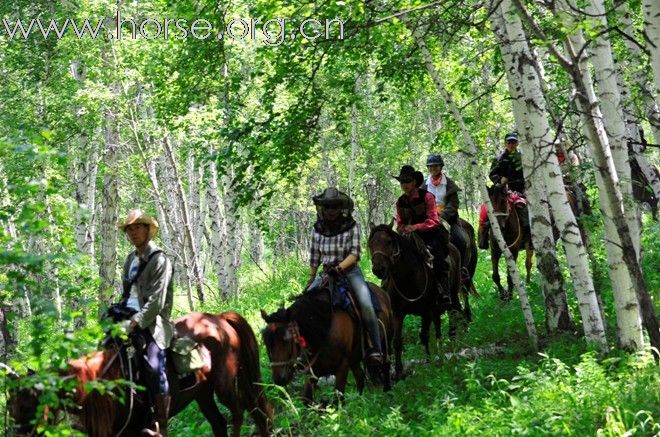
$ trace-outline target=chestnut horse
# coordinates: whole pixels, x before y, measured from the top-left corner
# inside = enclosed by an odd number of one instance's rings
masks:
[[[304,293],[296,297],[294,303],[287,308],[281,308],[268,316],[262,309],[262,316],[267,325],[263,332],[263,338],[271,363],[273,381],[278,385],[285,386],[292,380],[298,367],[303,366],[302,373],[307,375],[302,399],[307,403],[313,402],[316,383],[321,376],[335,375],[335,388],[340,394],[344,393],[349,370],[353,372],[358,391],[361,395],[365,381],[365,374],[361,365],[364,353],[364,336],[359,321],[345,310],[331,308],[330,294],[327,287],[322,286],[316,290]],[[377,314],[381,331],[381,349],[383,353],[383,362],[380,368],[369,366],[370,375],[382,379],[384,392],[391,389],[389,346],[392,330],[392,317],[390,301],[386,293],[374,284],[368,283],[373,295],[378,301],[379,310]]]
[[[493,210],[505,241],[512,254],[514,261],[517,261],[518,253],[522,250],[526,250],[526,282],[529,283],[532,264],[533,248],[532,249],[530,230],[522,226],[518,208],[512,204],[509,198],[507,185],[497,184],[488,188],[488,191]],[[507,276],[508,286],[507,291],[503,288],[500,281],[499,268],[499,261],[502,255],[502,252],[494,237],[494,232],[490,231],[490,243],[492,267],[493,271],[492,278],[498,288],[499,296],[502,301],[510,300],[512,296],[513,286],[513,282],[507,270]]]
[[[395,376],[399,380],[403,375],[402,353],[403,345],[402,334],[404,318],[408,313],[422,316],[422,326],[420,332],[420,341],[424,345],[427,355],[430,355],[429,342],[430,323],[434,323],[436,331],[436,338],[440,339],[440,315],[449,309],[449,335],[454,338],[460,316],[467,322],[469,316],[462,310],[459,298],[460,291],[464,300],[468,299],[466,290],[461,285],[461,256],[457,248],[451,243],[447,245],[449,270],[448,292],[451,298],[450,308],[440,305],[438,298],[438,288],[434,274],[411,239],[398,234],[393,229],[393,223],[377,225],[370,224],[371,231],[368,242],[371,257],[373,273],[383,281],[392,301],[394,320]]]
[[[257,341],[253,331],[247,321],[236,312],[226,312],[221,314],[191,313],[174,322],[179,337],[189,337],[199,343],[198,348],[205,362],[204,366],[195,373],[197,384],[189,388],[181,387],[170,360],[167,371],[172,399],[170,418],[180,412],[192,401],[196,401],[204,416],[210,422],[214,436],[227,436],[227,421],[216,406],[214,395],[228,408],[232,416],[233,436],[239,436],[244,412],[248,411],[254,420],[261,436],[269,435],[272,422],[272,406],[265,395],[261,382]],[[104,349],[71,361],[64,378],[74,378],[78,383],[71,400],[77,407],[67,412],[78,417],[80,429],[93,437],[136,436],[149,424],[144,422],[149,415],[143,391],[115,389],[114,396],[94,390],[86,391],[85,383],[97,381],[113,381],[129,378],[123,372],[129,362],[126,355],[126,348],[111,340]],[[19,433],[33,434],[36,428],[29,423],[34,422],[39,393],[34,389],[23,389],[14,393],[9,402],[9,408]],[[60,392],[59,396],[68,396]]]

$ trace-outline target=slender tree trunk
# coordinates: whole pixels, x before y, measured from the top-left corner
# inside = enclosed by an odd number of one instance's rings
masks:
[[[190,254],[191,264],[196,286],[198,299],[203,305],[204,301],[203,279],[199,262],[199,255],[195,246],[195,239],[192,232],[190,213],[184,190],[179,175],[176,160],[169,141],[169,136],[164,136],[163,141],[164,151],[172,170],[175,183],[176,193],[181,210],[183,221],[184,240]],[[192,300],[189,296],[189,303],[192,309],[193,305]]]
[[[523,164],[526,177],[526,188],[531,216],[532,239],[536,254],[537,267],[542,276],[543,292],[545,303],[545,320],[546,328],[549,333],[571,329],[571,320],[568,308],[566,293],[563,287],[563,280],[555,251],[555,244],[546,194],[545,173],[546,156],[540,156],[539,149],[533,146],[542,138],[528,116],[529,111],[536,111],[526,95],[522,77],[526,68],[540,71],[535,57],[532,57],[527,44],[527,39],[519,19],[510,9],[503,13],[500,5],[491,16],[495,32],[499,39],[508,79],[516,123],[523,135]],[[511,3],[503,4],[499,4],[511,8]]]
[[[576,45],[574,40],[570,38],[566,41],[566,51],[570,57],[565,57],[549,40],[532,18],[520,0],[513,0],[529,25],[540,39],[546,42],[550,50],[562,66],[569,74],[577,90],[577,102],[582,114],[589,140],[589,144],[597,174],[601,197],[601,208],[610,208],[615,228],[621,242],[623,259],[631,275],[641,310],[643,320],[653,347],[660,351],[660,333],[655,315],[655,311],[647,289],[639,263],[638,263],[629,229],[621,208],[622,200],[622,195],[616,182],[616,173],[609,150],[608,140],[603,124],[603,120],[597,98],[594,92],[590,76],[584,65],[584,61],[578,57],[580,44]],[[656,359],[660,358],[657,352],[654,352]]]
[[[644,18],[644,36],[647,42],[647,46],[650,56],[650,62],[653,72],[655,88],[655,95],[660,97],[660,3],[656,0],[642,0],[642,7]]]
[[[477,160],[478,152],[477,147],[467,129],[457,106],[448,92],[433,63],[431,55],[427,47],[419,28],[415,26],[406,15],[399,17],[409,29],[422,53],[426,68],[444,101],[459,125],[468,148],[467,153],[463,152],[471,161],[472,167],[477,175],[484,175]],[[505,242],[495,217],[485,184],[480,184],[480,191],[483,199],[486,204],[493,234],[501,249],[506,260],[510,275],[518,292],[528,334],[534,351],[538,351],[538,339],[532,312],[527,293],[523,285],[514,260]]]
[[[225,239],[226,229],[221,203],[219,198],[218,179],[217,169],[215,161],[211,160],[208,163],[208,169],[209,177],[207,183],[206,192],[207,204],[209,209],[210,227],[211,231],[210,246],[211,255],[216,272],[219,295],[226,299],[228,287],[225,270],[227,253],[223,247],[223,240]]]
[[[600,79],[601,92],[599,105],[591,110],[591,117],[587,116],[589,106],[585,106],[583,96],[585,91],[578,88],[577,106],[583,116],[586,130],[585,134],[592,144],[597,144],[599,140],[592,135],[593,117],[603,117],[598,121],[602,129],[602,138],[598,149],[604,148],[609,156],[607,165],[612,167],[602,169],[597,166],[596,181],[599,187],[600,205],[603,216],[606,237],[605,246],[610,267],[609,271],[617,312],[618,339],[621,347],[628,350],[639,350],[643,345],[643,340],[639,308],[631,275],[623,259],[622,247],[613,217],[615,213],[621,214],[624,209],[623,194],[619,189],[622,185],[618,179],[619,173],[616,169],[616,164],[627,166],[629,175],[630,168],[626,159],[621,163],[620,149],[616,152],[618,160],[613,157],[614,151],[621,148],[624,137],[625,128],[618,112],[619,100],[615,74],[611,60],[611,53],[608,61],[606,52],[609,46],[603,47],[602,41],[595,44],[593,62],[595,66],[596,77]],[[577,63],[575,69],[579,69],[582,83],[590,87],[589,92],[594,92],[594,87],[592,83],[586,58],[582,57]],[[579,30],[569,36],[570,47],[580,52],[585,46],[585,40]],[[606,179],[617,185],[618,196],[616,204],[609,201],[605,192]],[[562,12],[565,25],[574,26],[571,15]],[[629,235],[633,244],[633,249],[636,260],[638,251],[633,238]],[[599,111],[600,106],[607,108],[607,116],[603,116]],[[593,14],[597,13],[597,8],[591,8]],[[610,144],[617,144],[614,148],[609,147]],[[594,103],[598,97],[594,94]],[[605,122],[609,124],[605,130]],[[615,86],[614,90],[607,87]]]
[[[120,149],[120,143],[117,125],[117,118],[113,108],[107,108],[105,116],[105,148],[103,160],[105,164],[103,172],[103,183],[101,201],[100,248],[99,273],[101,281],[99,291],[99,301],[108,304],[116,290],[115,283],[117,260],[117,249],[118,231],[117,226],[119,211],[118,175],[117,177]],[[118,83],[111,85],[112,95],[119,97]]]
[[[648,120],[650,124],[654,139],[656,144],[660,144],[660,110],[654,97],[652,89],[653,85],[650,81],[647,68],[641,63],[645,56],[641,48],[634,40],[635,31],[632,23],[630,7],[628,2],[623,0],[614,0],[614,6],[619,12],[618,17],[621,24],[621,31],[628,36],[621,39],[630,53],[628,61],[629,65],[626,70],[631,72],[633,81],[637,88],[643,101],[644,109]],[[656,22],[660,20],[660,16],[656,16]]]

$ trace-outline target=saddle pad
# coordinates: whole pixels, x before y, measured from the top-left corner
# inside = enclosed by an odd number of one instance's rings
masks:
[[[204,365],[203,357],[197,348],[197,344],[193,339],[186,337],[182,337],[178,338],[174,338],[170,346],[171,356],[176,372],[180,374],[186,374],[202,368]]]

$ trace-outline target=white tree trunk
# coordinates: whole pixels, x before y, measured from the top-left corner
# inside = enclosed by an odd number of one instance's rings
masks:
[[[622,0],[615,0],[614,3],[618,12],[617,16],[619,21],[622,25],[621,31],[629,37],[621,38],[630,54],[628,59],[629,65],[626,71],[631,71],[634,82],[640,93],[644,105],[644,109],[648,120],[651,126],[652,133],[656,144],[660,144],[660,109],[658,106],[653,94],[653,85],[650,81],[647,69],[644,68],[642,61],[645,57],[645,55],[637,43],[633,40],[635,33],[631,17],[631,13],[628,1]],[[660,17],[656,15],[656,22],[660,21]]]
[[[624,203],[624,214],[629,227],[638,259],[640,255],[640,242],[639,211],[632,197],[632,188],[624,118],[621,94],[617,80],[617,72],[609,39],[606,38],[607,34],[599,34],[593,41],[590,48],[593,53],[592,64],[594,68],[595,86],[604,118],[605,125],[614,164],[619,181],[619,188],[622,192]],[[586,6],[587,18],[595,28],[607,28],[606,13],[603,0],[594,0]]]
[[[535,145],[539,144],[540,139],[538,130],[527,115],[536,109],[530,104],[534,101],[526,97],[522,76],[525,71],[525,65],[529,63],[529,67],[541,71],[535,57],[532,57],[522,25],[517,15],[510,8],[503,13],[501,6],[511,8],[510,2],[499,6],[491,15],[494,30],[500,41],[500,47],[505,64],[516,124],[522,131],[523,164],[526,183],[526,191],[529,202],[532,238],[536,254],[537,267],[542,276],[543,291],[545,303],[545,321],[547,332],[571,329],[571,320],[565,291],[563,287],[563,280],[555,251],[555,244],[548,205],[545,180],[547,159]]]
[[[623,196],[620,190],[618,175],[609,145],[612,135],[608,135],[594,89],[585,56],[581,57],[576,66],[580,70],[582,89],[578,88],[578,97],[577,104],[585,125],[585,134],[589,141],[596,168],[596,181],[599,188],[600,206],[603,217],[606,238],[605,245],[609,263],[609,271],[616,307],[619,344],[625,349],[638,350],[643,346],[640,312],[631,274],[623,259],[623,250],[616,226],[614,216],[623,213]],[[618,126],[612,128],[617,142],[623,134],[616,118],[616,103],[612,103],[612,90],[607,90],[611,94],[604,96],[608,103],[610,122]],[[569,37],[570,42],[568,48],[569,52],[578,53],[584,48],[585,40],[580,30],[575,30]],[[599,66],[594,70],[600,71],[600,77],[609,74],[614,75],[614,70],[607,74],[599,63],[603,61],[604,55],[594,57],[594,63]],[[615,203],[607,190],[606,179],[610,179],[616,187]],[[559,15],[569,28],[574,26],[572,16],[564,12]],[[586,105],[580,93],[590,93],[589,100],[593,104]],[[605,160],[600,168],[596,155],[603,153]],[[601,77],[601,87],[606,87],[608,78]],[[569,5],[563,5],[564,11],[571,10]],[[598,131],[594,137],[594,127]]]
[[[103,160],[105,164],[104,169],[101,202],[100,247],[99,273],[100,279],[99,298],[100,302],[108,303],[112,296],[116,294],[115,280],[117,265],[117,251],[118,229],[117,229],[119,201],[117,168],[121,149],[116,115],[113,108],[109,108],[106,112],[105,119],[105,148]],[[119,97],[118,84],[113,84],[111,88],[114,96]]]
[[[242,244],[242,239],[240,235],[240,225],[238,217],[238,211],[235,199],[235,195],[231,186],[232,182],[232,169],[228,168],[228,173],[220,177],[222,189],[222,199],[226,232],[223,241],[224,250],[227,255],[224,260],[225,262],[225,282],[226,288],[224,291],[226,296],[238,296],[239,290],[237,271],[240,264],[240,256]]]
[[[653,72],[655,88],[655,95],[660,97],[660,3],[656,0],[643,0],[642,5],[644,20],[644,31],[645,37],[648,41],[647,48],[650,54],[650,62]]]
[[[193,235],[189,209],[187,200],[179,174],[175,157],[169,141],[169,136],[163,137],[163,143],[165,154],[170,164],[176,191],[175,191],[181,211],[183,222],[184,241],[190,255],[190,261],[198,298],[200,303],[204,303],[203,279],[199,262],[200,258],[195,245],[195,240]],[[192,310],[194,305],[191,297],[189,295],[189,304]]]
[[[448,92],[433,63],[431,55],[425,43],[420,29],[415,27],[406,15],[399,17],[411,31],[416,42],[422,53],[425,65],[438,91],[453,115],[461,130],[468,149],[466,154],[471,161],[472,167],[477,175],[484,175],[477,160],[478,152],[476,145],[467,129],[457,106]],[[482,197],[486,204],[493,234],[502,250],[511,277],[518,292],[527,330],[533,349],[538,351],[538,339],[535,325],[527,293],[522,283],[516,265],[498,226],[498,222],[493,213],[492,207],[485,184],[479,184]]]
[[[94,241],[95,230],[96,186],[96,179],[98,164],[98,148],[95,142],[90,143],[86,132],[83,127],[73,154],[73,176],[76,188],[76,199],[78,206],[76,214],[76,237],[77,249],[79,253],[89,255],[92,268],[94,265],[95,248]],[[80,89],[84,89],[85,85],[84,71],[79,59],[71,62],[71,72]],[[80,108],[75,107],[75,115],[79,122],[83,124],[82,118],[79,114]]]
[[[226,299],[229,295],[229,289],[228,276],[226,272],[227,265],[231,264],[226,259],[231,257],[226,249],[226,226],[223,207],[220,197],[218,182],[218,175],[216,162],[211,159],[208,163],[208,170],[209,176],[206,189],[206,196],[209,213],[211,235],[210,242],[211,257],[216,271],[219,295]]]

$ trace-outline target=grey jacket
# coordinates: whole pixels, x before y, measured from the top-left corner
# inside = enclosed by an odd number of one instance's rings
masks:
[[[169,345],[174,333],[174,326],[170,320],[173,302],[172,264],[162,251],[151,259],[138,278],[136,282],[140,311],[131,318],[138,323],[139,328],[149,329],[157,345],[162,349],[166,349]],[[150,240],[142,257],[142,262],[147,262],[151,254],[160,249]],[[123,270],[123,279],[127,280],[128,271],[133,259],[137,256],[137,251],[133,251],[126,259]]]

